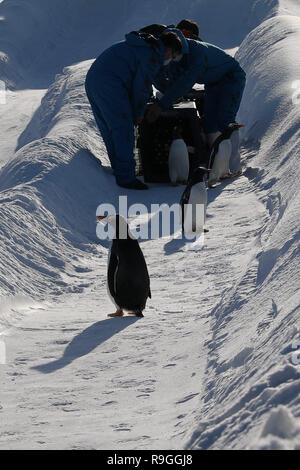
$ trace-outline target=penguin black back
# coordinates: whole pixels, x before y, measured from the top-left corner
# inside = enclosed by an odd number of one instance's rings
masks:
[[[117,215],[116,233],[112,243],[108,268],[108,285],[109,291],[117,306],[121,309],[140,313],[144,310],[148,296],[151,297],[150,286],[150,281],[146,262],[144,256],[137,240],[131,237],[129,231],[127,223],[127,238],[120,238],[119,218]],[[121,232],[123,231],[121,226]]]

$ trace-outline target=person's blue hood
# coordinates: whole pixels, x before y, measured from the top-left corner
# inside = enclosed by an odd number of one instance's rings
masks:
[[[182,47],[182,54],[187,54],[190,52],[188,43],[184,35],[181,30],[177,29],[174,25],[168,25],[166,30],[163,32],[169,32],[167,31],[174,32],[177,34],[181,41]]]
[[[158,39],[151,35],[148,35],[148,40],[143,39],[142,34],[141,34],[137,32],[131,32],[125,35],[125,42],[130,46],[137,47],[141,47],[149,49],[149,47],[153,51],[159,56],[161,61],[163,62],[165,54],[165,48],[163,42],[159,39]],[[145,37],[147,36],[146,34]]]
[[[155,38],[151,35],[148,35],[150,39],[151,36],[151,42],[144,39],[143,40],[142,34],[134,31],[125,35],[125,40],[130,46],[141,47],[155,47],[160,48],[161,41]]]

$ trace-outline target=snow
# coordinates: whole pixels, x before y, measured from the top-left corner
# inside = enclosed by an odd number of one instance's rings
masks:
[[[8,84],[7,104],[0,106],[0,201],[0,355],[1,384],[0,405],[0,449],[300,449],[300,368],[295,354],[299,340],[299,110],[293,85],[300,77],[299,43],[300,37],[300,8],[297,1],[248,1],[242,19],[237,19],[239,0],[229,0],[225,12],[223,2],[194,1],[186,13],[186,2],[146,2],[128,1],[133,15],[121,6],[108,25],[104,18],[112,18],[112,8],[94,3],[87,8],[83,0],[69,1],[46,1],[41,8],[36,0],[3,1],[0,7],[6,38],[0,45],[5,61],[0,59],[0,78]],[[237,57],[247,72],[247,85],[238,120],[245,125],[242,136],[243,177],[223,183],[208,192],[207,227],[203,249],[186,250],[183,241],[165,237],[141,242],[151,278],[152,299],[148,301],[144,320],[130,317],[107,319],[113,307],[106,294],[107,244],[96,237],[96,211],[99,204],[107,201],[117,206],[119,194],[128,194],[128,204],[143,203],[150,210],[153,204],[178,202],[183,189],[153,184],[148,192],[122,191],[114,183],[105,151],[84,92],[84,78],[94,56],[129,30],[153,21],[171,23],[185,16],[201,20],[205,14],[213,20],[203,22],[201,30],[212,42],[237,51]],[[104,30],[95,28],[101,15]],[[211,13],[218,4],[220,16]]]
[[[5,90],[5,112],[0,114],[0,125],[2,138],[0,160],[0,167],[13,156],[18,144],[19,136],[30,121],[46,90],[29,90],[13,92],[10,90]]]

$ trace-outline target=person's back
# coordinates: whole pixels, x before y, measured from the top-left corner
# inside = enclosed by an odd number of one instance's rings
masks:
[[[216,46],[211,44],[190,39],[187,39],[189,50],[189,54],[185,54],[179,63],[172,62],[169,66],[167,71],[161,72],[155,77],[154,85],[165,94],[160,103],[163,108],[167,108],[181,96],[188,92],[196,83],[203,84],[210,84],[219,82],[225,76],[230,72],[239,71],[243,74],[243,72],[237,61],[223,50]],[[161,80],[163,75],[166,80]]]
[[[141,37],[133,32],[126,35],[126,40],[114,44],[103,52],[95,61],[90,69],[90,73],[98,73],[105,74],[106,70],[109,74],[113,73],[114,76],[119,78],[125,83],[133,79],[134,74],[136,73],[137,65],[143,67],[144,65],[148,66],[151,60],[151,65],[155,68],[159,67],[163,60],[163,56],[164,52],[162,47],[159,48],[159,43],[155,44],[157,50],[157,54],[153,55],[153,45],[141,39]]]
[[[117,183],[121,186],[130,189],[144,189],[148,187],[135,178],[134,143],[134,124],[139,122],[145,114],[147,102],[152,93],[152,80],[165,61],[177,56],[181,51],[181,43],[177,35],[170,32],[163,35],[158,39],[144,33],[133,32],[126,35],[126,40],[113,45],[102,53],[93,63],[86,76],[85,85],[86,91],[95,119],[104,141]]]
[[[218,81],[225,74],[232,69],[239,68],[239,64],[234,58],[218,47],[209,43],[192,40],[188,40],[190,52],[189,61],[189,66],[193,67],[199,64],[203,67],[200,72],[197,82],[204,84]]]

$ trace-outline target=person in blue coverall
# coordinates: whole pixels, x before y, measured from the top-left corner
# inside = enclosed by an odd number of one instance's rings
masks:
[[[196,83],[205,84],[204,114],[204,132],[209,135],[218,132],[223,132],[230,124],[234,122],[240,105],[246,81],[246,75],[244,71],[236,60],[221,49],[214,45],[197,40],[186,38],[188,50],[186,53],[183,47],[183,54],[180,62],[173,62],[167,67],[161,69],[154,81],[154,86],[164,94],[158,103],[152,105],[147,114],[147,118],[149,122],[154,122],[159,116],[163,109],[167,109],[182,96],[191,90]],[[181,31],[185,34],[184,30]]]
[[[103,52],[92,65],[87,74],[85,82],[86,92],[97,124],[105,144],[118,186],[130,189],[147,189],[147,186],[135,177],[134,143],[134,125],[140,123],[146,111],[147,102],[152,95],[152,85],[154,78],[162,67],[180,54],[182,49],[180,40],[175,32],[167,32],[158,39],[146,33],[132,32],[125,36],[125,40],[115,44]]]

